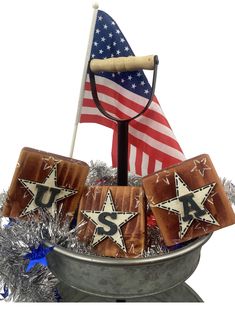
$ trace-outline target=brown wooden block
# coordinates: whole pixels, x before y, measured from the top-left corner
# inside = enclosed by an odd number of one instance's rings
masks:
[[[212,232],[235,223],[235,216],[230,202],[227,197],[226,193],[209,156],[205,154],[196,157],[143,178],[143,185],[147,198],[162,234],[165,242],[169,246],[189,240]]]
[[[136,257],[142,254],[145,247],[146,227],[145,208],[146,206],[144,193],[142,187],[118,186],[92,186],[86,188],[84,191],[80,202],[77,221],[80,226],[78,234],[80,240],[90,244],[99,255],[111,257]]]
[[[3,208],[3,215],[11,217],[21,217],[29,214],[36,213],[38,208],[41,207],[45,209],[54,216],[56,210],[62,205],[62,212],[63,216],[66,214],[72,217],[78,205],[83,190],[87,175],[89,171],[89,167],[86,163],[70,158],[26,147],[21,151],[8,193],[8,198]]]

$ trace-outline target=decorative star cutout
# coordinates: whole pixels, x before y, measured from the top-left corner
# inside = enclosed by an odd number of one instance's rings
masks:
[[[50,157],[46,157],[42,159],[45,163],[44,168],[43,166],[43,170],[49,169],[53,168],[54,165],[60,163],[61,161],[62,160],[58,160],[53,157],[54,156],[48,156]]]
[[[91,243],[93,247],[95,246],[105,239],[109,238],[121,248],[126,253],[126,248],[124,239],[122,234],[121,227],[138,214],[137,212],[128,212],[116,211],[113,200],[112,195],[110,190],[108,190],[103,206],[101,211],[93,211],[95,210],[89,211],[83,210],[82,213],[96,226],[94,232]]]
[[[204,158],[200,160],[194,160],[194,166],[192,170],[190,171],[192,172],[197,171],[201,174],[200,175],[204,177],[205,171],[207,170],[211,170],[211,169],[206,163],[206,158]]]
[[[152,207],[156,207],[173,212],[178,215],[180,228],[179,235],[180,239],[184,236],[194,220],[198,220],[212,224],[219,225],[219,224],[216,220],[211,214],[204,206],[204,204],[214,187],[216,183],[209,184],[194,190],[190,190],[186,184],[178,174],[174,172],[176,192],[176,197],[170,199],[165,201],[158,204],[152,205]]]
[[[43,266],[48,266],[46,258],[47,254],[53,250],[53,246],[51,247],[46,247],[42,244],[41,244],[37,247],[39,248],[31,248],[31,252],[25,255],[24,257],[25,259],[29,259],[29,264],[27,265],[26,272],[29,272],[35,265],[40,264]]]
[[[158,172],[157,175],[156,183],[160,183],[158,182],[162,181],[168,185],[170,185],[170,182],[168,177],[172,174],[167,170],[163,171],[162,174],[164,171],[164,176],[161,175],[161,179],[160,180],[160,176]]]
[[[51,170],[48,175],[42,183],[37,182],[23,179],[18,179],[28,191],[32,197],[28,204],[21,214],[20,216],[23,216],[29,213],[34,211],[39,208],[45,208],[51,215],[53,217],[55,216],[57,209],[56,203],[68,197],[77,193],[78,191],[60,187],[57,186],[57,164],[55,164]]]

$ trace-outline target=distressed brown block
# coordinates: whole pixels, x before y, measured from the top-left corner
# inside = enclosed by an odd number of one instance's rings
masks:
[[[21,151],[8,193],[8,198],[3,208],[3,215],[11,217],[21,217],[29,214],[36,213],[39,207],[45,208],[50,213],[54,215],[56,210],[62,205],[62,212],[63,216],[66,214],[72,217],[78,205],[83,190],[87,175],[89,171],[89,166],[84,162],[70,158],[26,147]]]
[[[162,234],[165,242],[169,246],[189,240],[215,231],[235,223],[235,215],[223,187],[210,158],[207,154],[203,154],[196,157],[143,178],[143,185],[147,198]]]
[[[86,188],[83,193],[80,203],[77,221],[80,226],[78,235],[80,240],[90,244],[99,255],[111,257],[136,257],[142,254],[145,247],[146,227],[145,208],[146,206],[144,193],[142,187],[118,186],[92,186]]]

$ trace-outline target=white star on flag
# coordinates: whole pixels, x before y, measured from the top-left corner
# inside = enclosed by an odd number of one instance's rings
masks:
[[[174,198],[164,201],[160,203],[151,205],[151,207],[157,207],[168,211],[173,212],[178,215],[179,219],[179,223],[180,227],[179,236],[181,239],[184,236],[194,220],[198,220],[212,224],[219,225],[219,224],[216,220],[211,214],[204,206],[204,204],[214,187],[216,183],[209,184],[194,190],[190,190],[186,184],[178,174],[174,173],[175,178],[176,196]],[[191,205],[185,207],[189,207],[186,214],[185,211],[184,201],[188,201],[188,196],[191,201],[196,204],[196,209]],[[196,215],[199,211],[200,215]],[[188,203],[190,204],[190,200]]]
[[[91,242],[92,246],[95,246],[108,237],[115,243],[126,253],[126,248],[124,239],[122,234],[121,227],[138,214],[138,212],[128,212],[116,211],[112,197],[111,191],[109,189],[108,191],[101,211],[93,211],[95,210],[89,211],[83,210],[82,213],[96,226],[94,232],[93,237]],[[100,221],[102,213],[104,214],[115,228],[115,233],[109,233],[110,227],[102,222]],[[100,230],[104,232],[99,232]]]
[[[28,204],[21,214],[20,216],[23,216],[27,214],[36,210],[37,208],[42,207],[41,204],[42,203],[46,205],[47,202],[48,206],[43,207],[54,217],[56,213],[57,209],[56,203],[68,197],[77,193],[78,191],[60,187],[57,186],[57,164],[55,164],[46,178],[42,183],[37,182],[23,179],[18,179],[28,191],[32,197]],[[39,191],[41,187],[42,194],[41,198],[40,203],[36,201],[39,195]],[[54,199],[53,196],[53,191],[54,193]]]

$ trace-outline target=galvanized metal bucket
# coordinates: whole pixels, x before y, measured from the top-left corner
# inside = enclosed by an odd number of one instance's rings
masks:
[[[189,278],[196,268],[199,262],[201,249],[203,245],[207,242],[211,235],[212,234],[199,238],[182,248],[161,256],[142,258],[129,259],[125,258],[113,258],[93,256],[77,254],[61,247],[55,246],[53,251],[47,255],[49,269],[60,281],[73,288],[90,295],[115,299],[134,299],[162,293],[179,285]],[[48,247],[51,244],[47,243]]]

